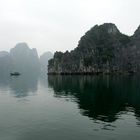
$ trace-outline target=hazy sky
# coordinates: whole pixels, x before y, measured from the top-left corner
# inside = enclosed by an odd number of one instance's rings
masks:
[[[57,51],[55,50],[61,51],[70,50],[76,47],[79,40],[82,35],[93,26],[96,24],[102,24],[106,22],[111,22],[115,23],[118,27],[120,31],[126,34],[132,35],[136,29],[140,24],[140,0],[0,0],[0,50],[8,50],[13,47],[20,42],[27,42],[31,48],[37,48],[39,55],[45,51]]]

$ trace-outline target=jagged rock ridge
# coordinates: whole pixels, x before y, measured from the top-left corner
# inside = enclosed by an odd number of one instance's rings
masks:
[[[138,73],[140,69],[140,27],[137,29],[133,36],[128,36],[124,34],[121,33],[118,29],[115,24],[110,23],[106,23],[104,24],[99,26],[97,25],[92,28],[87,32],[85,34],[80,40],[78,44],[78,47],[73,50],[70,52],[66,51],[65,53],[59,52],[54,53],[54,58],[49,61],[48,72],[50,74],[88,74],[109,73]]]

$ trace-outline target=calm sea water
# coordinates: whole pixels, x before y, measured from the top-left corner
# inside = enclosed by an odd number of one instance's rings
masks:
[[[128,76],[117,76],[113,77],[109,76],[41,76],[34,75],[28,74],[30,75],[22,75],[18,77],[2,76],[0,78],[0,140],[94,140],[120,140],[124,139],[131,140],[136,140],[140,139],[140,77]]]

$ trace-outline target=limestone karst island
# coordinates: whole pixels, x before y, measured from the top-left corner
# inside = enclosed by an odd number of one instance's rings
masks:
[[[78,44],[77,48],[71,51],[67,51],[64,53],[60,52],[56,52],[54,55],[53,59],[49,60],[48,70],[48,74],[97,74],[101,73],[106,74],[129,74],[138,73],[140,70],[140,27],[138,28],[132,36],[128,36],[120,32],[116,25],[111,23],[106,23],[102,25],[97,25],[92,28],[88,31],[86,32],[84,36],[82,36]]]
[[[0,3],[0,140],[140,140],[140,0],[1,0]]]

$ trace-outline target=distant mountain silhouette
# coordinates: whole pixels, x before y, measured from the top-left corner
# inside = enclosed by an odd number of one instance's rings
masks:
[[[30,49],[26,43],[20,43],[15,46],[15,47],[10,50],[10,53],[9,53],[5,51],[0,52],[0,74],[9,74],[11,72],[17,71],[22,73],[29,72],[38,72],[40,68],[39,58],[37,53],[36,49]]]
[[[13,48],[10,50],[10,54],[12,58],[13,64],[12,72],[13,71],[18,71],[22,73],[29,72],[38,72],[40,70],[40,66],[38,54],[36,49],[30,49],[26,43],[20,43],[18,44]]]
[[[42,73],[43,72],[47,73],[48,60],[52,58],[53,58],[53,54],[51,52],[47,52],[40,56],[40,58],[39,58],[36,48],[30,49],[27,43],[18,43],[15,47],[10,50],[10,53],[5,51],[1,51],[0,54],[0,75],[6,75],[10,73],[11,72],[19,72],[23,74],[25,73],[25,74],[29,73],[36,74],[40,73],[40,69]]]
[[[11,53],[9,53],[5,51],[1,51],[0,54],[0,76],[1,74],[4,75],[10,72],[10,71],[12,67],[12,58],[10,54]]]
[[[40,56],[41,72],[42,71],[43,72],[47,72],[48,66],[48,61],[53,58],[53,53],[49,52],[46,52]]]

